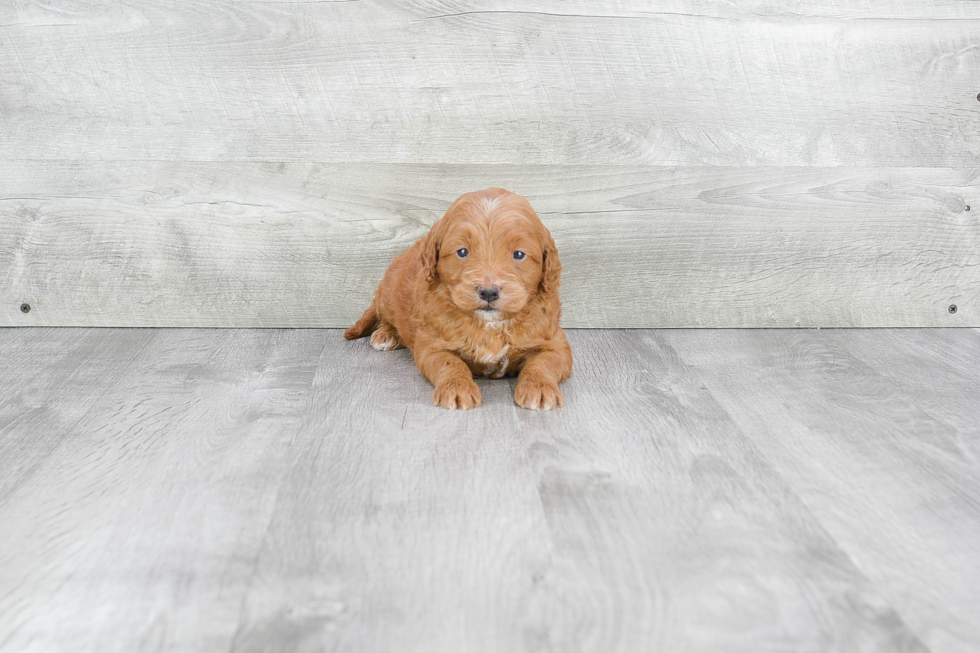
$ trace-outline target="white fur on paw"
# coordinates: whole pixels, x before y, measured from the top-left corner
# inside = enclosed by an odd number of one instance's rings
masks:
[[[394,348],[396,344],[394,340],[377,341],[373,337],[370,344],[375,350],[382,351],[386,351],[390,350]]]

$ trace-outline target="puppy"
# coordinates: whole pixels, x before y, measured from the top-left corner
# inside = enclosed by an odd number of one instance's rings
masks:
[[[559,324],[561,309],[558,293],[561,265],[552,237],[526,199],[499,187],[463,194],[432,227],[429,233],[393,260],[378,287],[372,304],[358,321],[343,334],[350,340],[371,334],[371,346],[381,351],[409,347],[420,372],[434,385],[433,404],[450,409],[468,409],[481,405],[481,393],[472,376],[490,377],[519,376],[514,396],[516,404],[529,409],[552,409],[565,404],[559,384],[572,375],[572,350]]]

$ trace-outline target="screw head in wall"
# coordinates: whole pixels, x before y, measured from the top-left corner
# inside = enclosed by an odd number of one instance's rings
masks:
[[[951,314],[955,314],[958,310],[957,305],[953,304],[951,304],[948,308],[948,312]]]
[[[964,209],[968,212],[971,211],[971,206],[969,205],[965,205]]]
[[[27,303],[21,303],[20,308],[21,312],[25,314],[30,312],[31,308],[31,306]]]

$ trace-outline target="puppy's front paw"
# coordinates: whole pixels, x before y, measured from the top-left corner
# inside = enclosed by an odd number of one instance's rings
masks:
[[[543,382],[535,380],[519,380],[514,396],[515,402],[520,406],[534,410],[548,410],[563,406],[564,402],[563,394],[556,383],[548,382]]]
[[[473,408],[481,404],[481,393],[479,387],[470,379],[453,379],[437,386],[433,395],[433,405],[453,410],[457,408],[463,410]]]

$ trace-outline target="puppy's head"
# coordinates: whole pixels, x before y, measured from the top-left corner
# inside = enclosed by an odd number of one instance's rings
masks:
[[[561,265],[552,236],[525,198],[500,188],[491,189],[464,194],[453,203],[442,218],[433,226],[423,244],[422,260],[425,274],[430,284],[441,285],[457,309],[489,322],[508,319],[521,311],[533,296],[557,292],[560,280]]]

